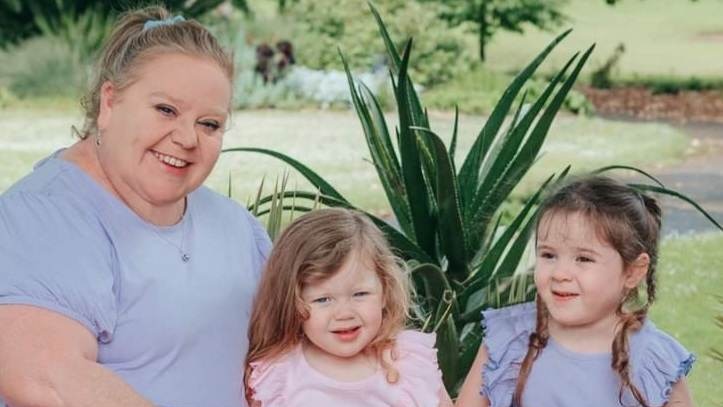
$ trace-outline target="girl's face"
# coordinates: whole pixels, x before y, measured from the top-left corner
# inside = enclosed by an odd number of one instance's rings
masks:
[[[598,237],[594,227],[587,218],[578,213],[545,215],[539,225],[536,252],[535,282],[538,292],[550,313],[551,322],[563,327],[600,327],[608,322],[614,325],[617,321],[615,312],[623,300],[626,291],[636,286],[640,279],[625,270],[622,257],[613,247]]]
[[[351,358],[360,354],[372,341],[376,336],[382,323],[382,312],[384,304],[382,284],[374,268],[361,253],[351,253],[336,273],[330,278],[321,282],[304,286],[301,295],[309,311],[309,318],[302,324],[303,332],[313,346],[327,354],[336,358]]]

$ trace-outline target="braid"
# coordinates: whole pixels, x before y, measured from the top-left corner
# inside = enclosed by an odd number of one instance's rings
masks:
[[[528,350],[521,364],[515,389],[512,402],[512,406],[517,407],[522,407],[522,394],[528,378],[531,371],[532,365],[546,345],[549,337],[548,322],[548,312],[539,294],[536,297],[537,312],[536,313],[536,327],[534,332],[530,334]]]
[[[630,334],[640,329],[647,315],[648,305],[631,313],[623,312],[622,303],[617,312],[620,317],[621,326],[616,334],[612,346],[612,367],[619,375],[621,382],[621,387],[619,393],[619,400],[621,405],[623,405],[623,395],[626,388],[629,389],[633,396],[640,405],[644,407],[649,407],[647,401],[641,392],[632,382],[630,375],[630,367],[629,340]]]

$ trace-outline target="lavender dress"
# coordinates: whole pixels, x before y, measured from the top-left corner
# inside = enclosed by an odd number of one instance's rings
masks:
[[[619,396],[621,384],[617,374],[611,367],[612,356],[610,352],[587,354],[578,353],[565,349],[550,338],[547,345],[534,363],[526,384],[522,402],[524,406],[547,407],[584,406],[621,406]],[[536,310],[535,303],[526,303],[495,310],[491,309],[483,312],[483,326],[486,332],[484,343],[488,350],[489,358],[483,369],[483,387],[480,393],[490,399],[490,407],[510,407],[520,365],[528,349],[529,334],[534,331]],[[631,335],[630,342],[631,380],[646,399],[649,405],[654,407],[663,406],[668,400],[673,384],[689,373],[695,359],[694,355],[681,346],[675,339],[658,329],[648,319],[639,331]],[[623,394],[622,405],[627,407],[639,405],[627,389]]]

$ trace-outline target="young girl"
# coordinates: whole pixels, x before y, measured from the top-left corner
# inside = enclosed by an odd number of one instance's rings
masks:
[[[483,315],[486,337],[457,400],[457,406],[528,407],[569,406],[637,406],[656,407],[664,405],[692,406],[685,378],[695,358],[673,338],[656,328],[645,316],[655,297],[657,250],[662,213],[655,200],[608,178],[596,176],[578,180],[560,189],[542,203],[537,225],[535,284],[538,292],[536,302],[487,311]],[[646,291],[646,300],[639,298],[639,291]]]
[[[399,260],[393,256],[380,230],[364,215],[346,209],[321,209],[302,216],[286,228],[275,244],[263,275],[251,317],[246,385],[247,397],[252,407],[321,406],[451,406],[437,365],[434,335],[402,329],[407,315],[409,295]]]

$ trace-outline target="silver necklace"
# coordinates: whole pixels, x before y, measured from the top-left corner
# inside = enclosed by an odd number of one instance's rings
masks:
[[[183,223],[181,231],[181,236],[180,245],[170,240],[161,234],[158,230],[156,226],[152,226],[152,230],[159,238],[167,243],[173,247],[176,248],[180,256],[180,258],[183,263],[187,263],[191,257],[189,252],[185,249],[185,245],[186,229],[188,228],[188,224],[192,221],[190,210],[182,217],[181,223],[182,221]],[[186,212],[187,208],[186,206],[185,211]]]

